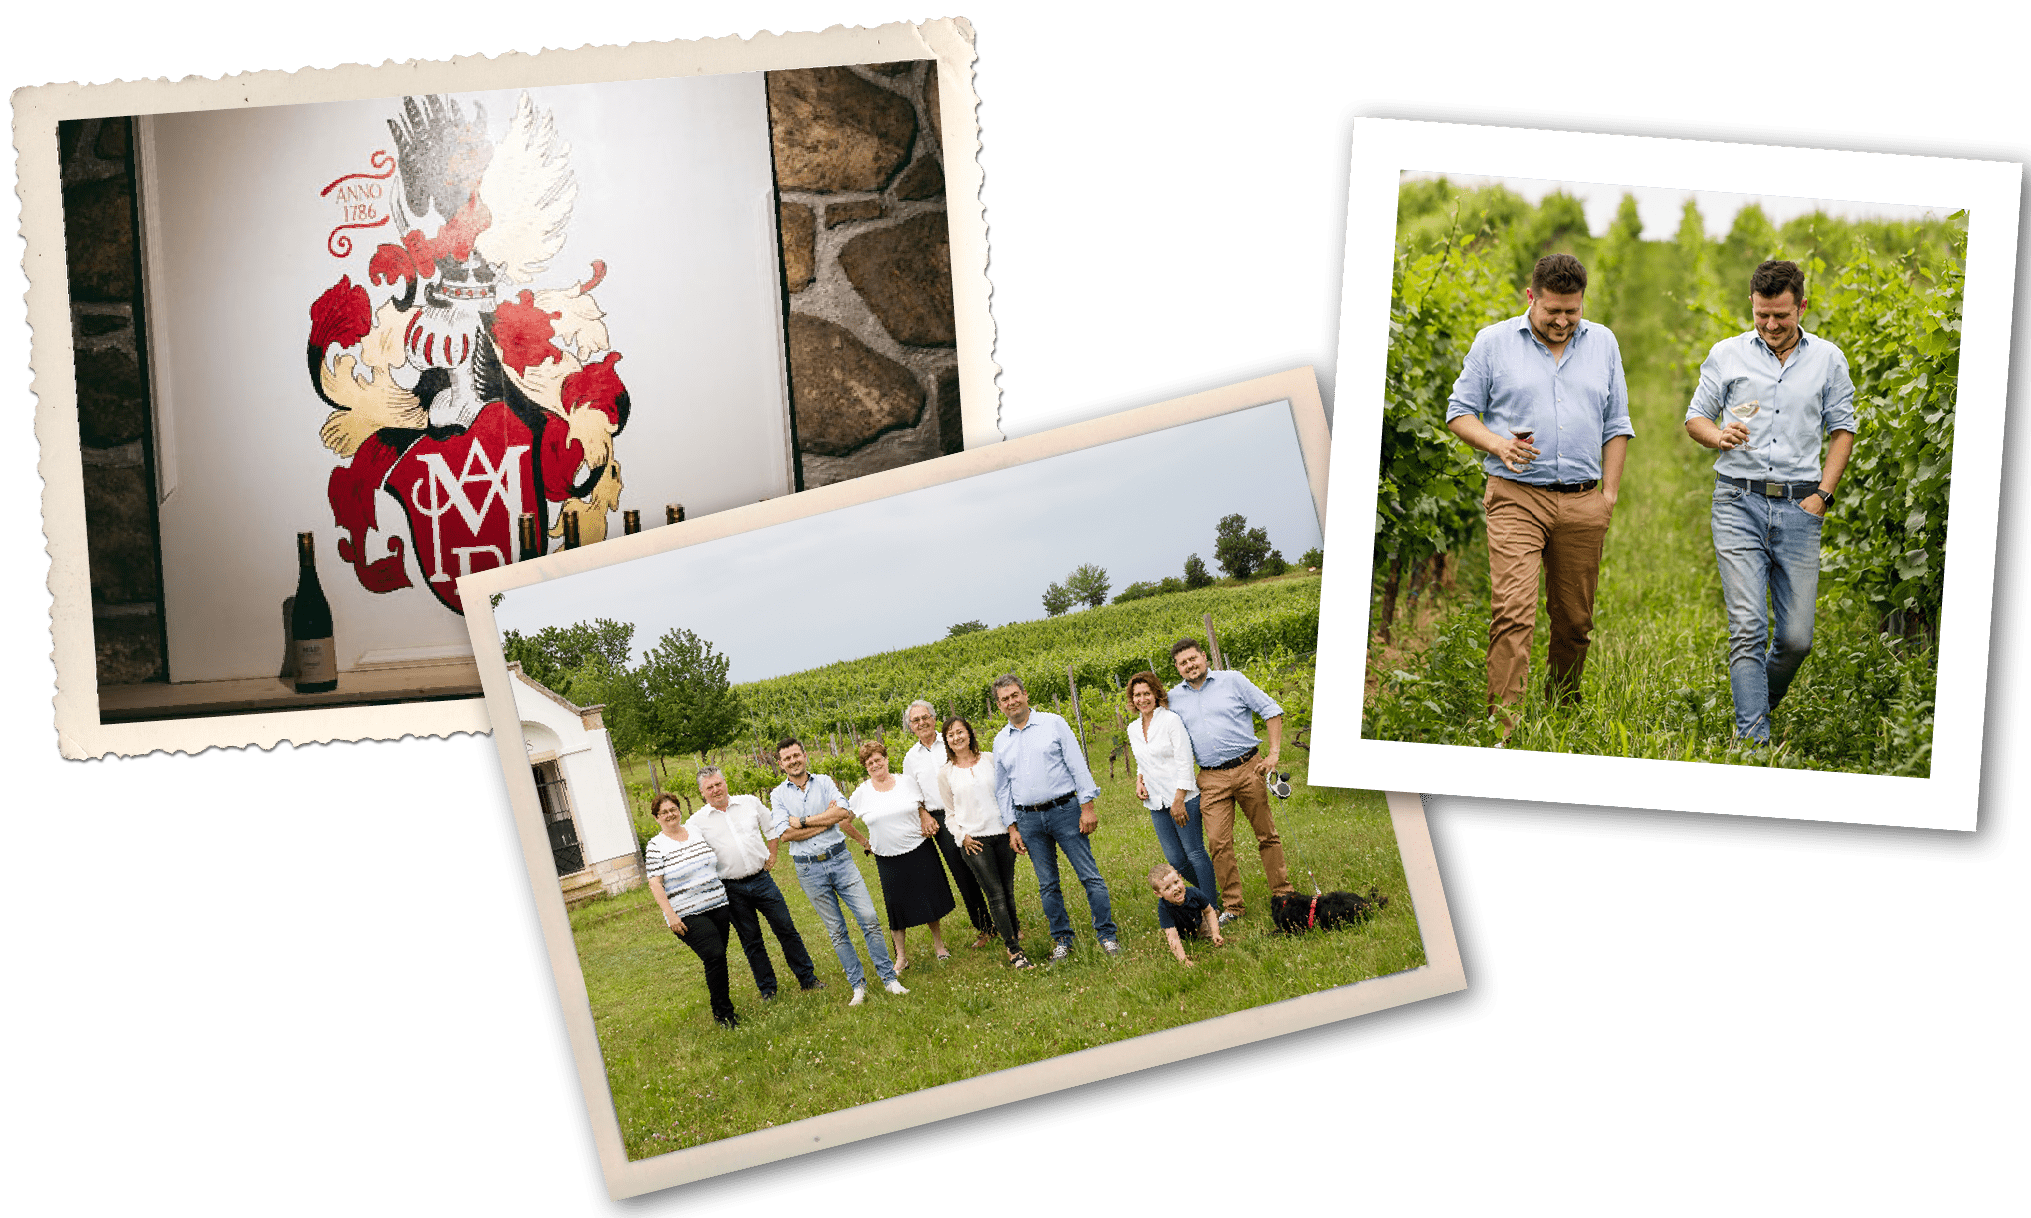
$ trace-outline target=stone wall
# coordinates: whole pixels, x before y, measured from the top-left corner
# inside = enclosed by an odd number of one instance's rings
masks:
[[[786,286],[789,294],[788,363],[803,486],[808,488],[961,450],[962,440],[953,297],[935,63],[928,61],[770,72],[767,78]]]
[[[107,685],[166,679],[166,645],[161,616],[161,579],[154,496],[153,453],[148,394],[130,119],[107,118],[70,121],[59,124],[59,145],[86,512],[90,578],[99,684]]]

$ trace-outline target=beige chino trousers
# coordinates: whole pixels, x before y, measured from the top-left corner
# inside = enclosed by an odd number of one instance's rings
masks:
[[[1535,624],[1540,569],[1544,575],[1550,629],[1548,697],[1576,704],[1590,638],[1601,557],[1612,511],[1599,488],[1562,494],[1491,475],[1484,496],[1492,591],[1487,697],[1490,710],[1522,700]]]

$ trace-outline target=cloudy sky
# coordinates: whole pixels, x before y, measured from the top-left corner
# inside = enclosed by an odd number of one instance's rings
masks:
[[[1485,178],[1445,175],[1455,185],[1472,186],[1500,183],[1534,204],[1557,189],[1582,200],[1592,235],[1604,236],[1626,192],[1636,197],[1645,238],[1668,240],[1677,231],[1686,197],[1696,199],[1709,236],[1717,239],[1726,236],[1738,211],[1751,202],[1758,203],[1773,225],[1779,226],[1795,217],[1818,211],[1850,219],[1886,219],[1915,220],[1930,216],[1943,219],[1953,209],[1770,195],[1740,195],[1720,192],[1512,178]],[[1440,175],[1407,171],[1405,179],[1427,179]]]
[[[977,618],[992,626],[1042,617],[1043,590],[1083,562],[1104,567],[1116,593],[1131,582],[1181,574],[1185,556],[1197,552],[1216,575],[1212,549],[1217,521],[1239,511],[1291,560],[1322,542],[1288,403],[1278,402],[515,590],[495,610],[499,629],[525,632],[600,617],[634,623],[638,657],[670,628],[689,628],[731,658],[730,678],[745,682],[937,640],[955,623]]]

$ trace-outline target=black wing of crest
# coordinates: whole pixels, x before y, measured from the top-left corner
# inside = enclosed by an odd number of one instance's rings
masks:
[[[403,98],[403,116],[387,122],[396,145],[406,205],[411,214],[420,218],[435,204],[439,217],[448,220],[467,202],[492,156],[484,106],[474,102],[471,117],[465,115],[456,99],[443,95]]]

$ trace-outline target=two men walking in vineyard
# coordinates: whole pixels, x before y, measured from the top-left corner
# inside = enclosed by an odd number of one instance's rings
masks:
[[[1477,334],[1450,396],[1445,419],[1450,431],[1482,454],[1488,483],[1484,495],[1492,595],[1486,699],[1505,740],[1515,722],[1504,709],[1522,699],[1535,621],[1539,570],[1544,571],[1550,625],[1548,694],[1555,701],[1577,702],[1592,627],[1601,556],[1617,497],[1629,438],[1633,436],[1619,345],[1610,329],[1582,318],[1588,272],[1571,254],[1540,257],[1532,272],[1525,314],[1484,328]]]
[[[1632,430],[1619,347],[1612,331],[1583,319],[1587,271],[1572,255],[1551,254],[1536,261],[1523,314],[1478,332],[1447,402],[1446,426],[1481,454],[1488,477],[1484,495],[1492,595],[1486,702],[1506,742],[1524,689],[1542,567],[1551,629],[1547,697],[1576,704],[1589,643],[1600,562]],[[1767,744],[1771,709],[1783,696],[1811,647],[1822,522],[1853,450],[1856,421],[1848,363],[1837,345],[1802,330],[1807,301],[1803,271],[1794,262],[1770,260],[1757,267],[1750,284],[1754,328],[1713,345],[1684,418],[1695,442],[1719,451],[1710,520],[1729,631],[1729,668],[1736,737]]]
[[[1854,389],[1845,355],[1835,344],[1804,331],[1800,322],[1808,304],[1804,274],[1794,261],[1769,260],[1757,267],[1750,285],[1754,328],[1715,344],[1704,362],[1684,423],[1691,438],[1718,451],[1711,521],[1729,629],[1729,672],[1737,737],[1768,744],[1771,708],[1783,697],[1812,643],[1823,521],[1853,451],[1856,427]],[[1822,435],[1828,438],[1823,465],[1821,459]]]

